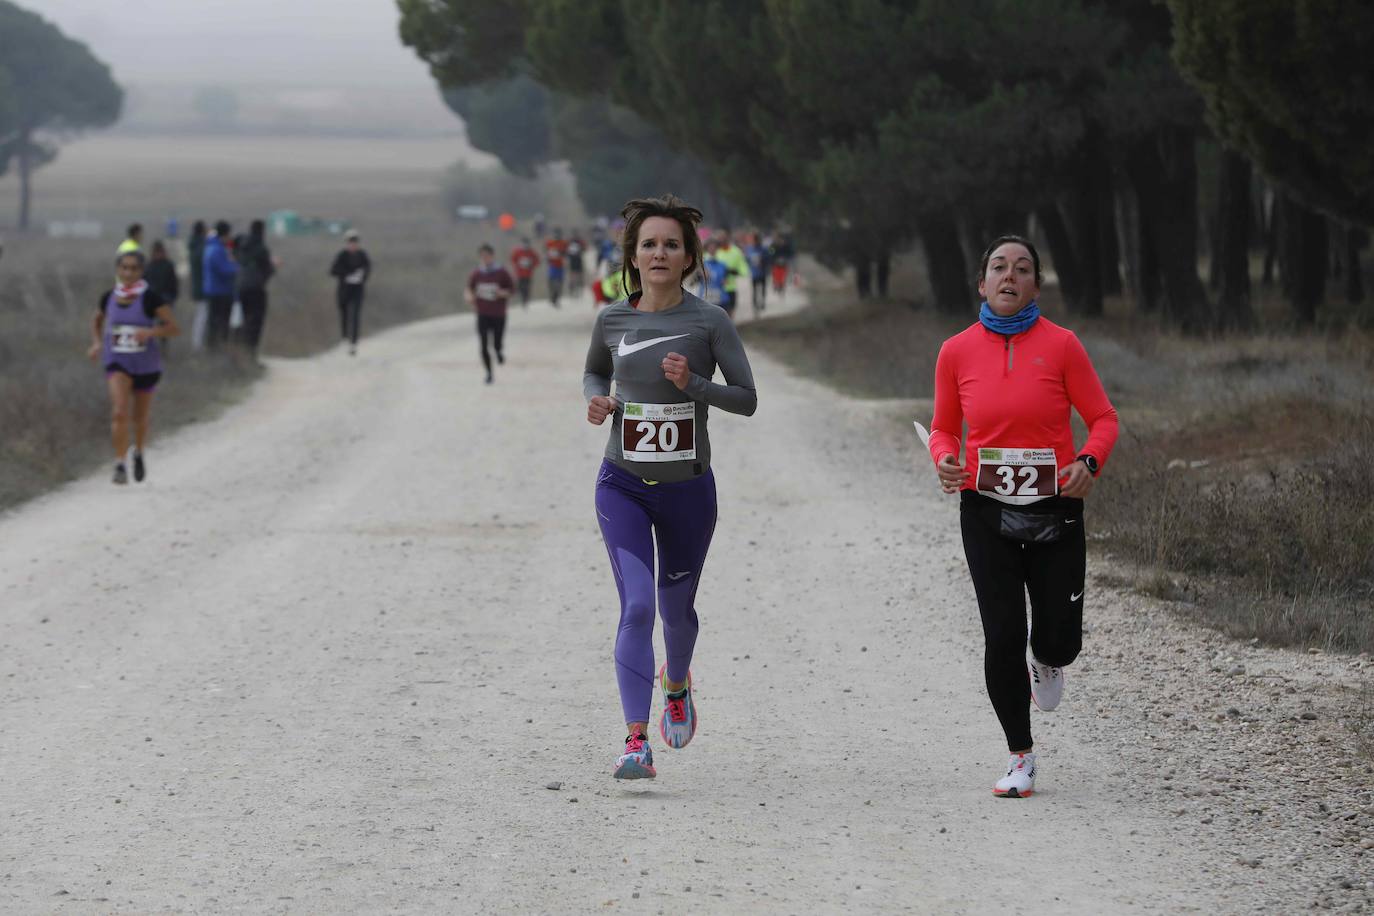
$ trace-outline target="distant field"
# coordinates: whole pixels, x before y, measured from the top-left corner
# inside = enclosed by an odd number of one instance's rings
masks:
[[[93,218],[107,223],[112,234],[134,218],[159,227],[171,213],[185,218],[212,212],[238,222],[280,208],[365,222],[375,208],[404,197],[434,198],[440,173],[459,160],[478,168],[492,164],[492,158],[469,147],[461,138],[400,139],[229,137],[133,137],[97,134],[64,144],[56,161],[35,173],[34,224],[39,231],[51,219]],[[18,204],[18,183],[12,172],[0,180],[0,226],[13,225]],[[423,219],[425,212],[410,210],[406,220]]]

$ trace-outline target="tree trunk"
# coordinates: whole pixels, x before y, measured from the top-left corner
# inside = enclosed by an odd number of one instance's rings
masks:
[[[1346,256],[1345,299],[1352,304],[1363,303],[1364,293],[1360,253],[1368,238],[1365,230],[1359,227],[1351,226],[1346,229]]]
[[[1121,235],[1124,272],[1124,288],[1135,297],[1138,307],[1143,311],[1151,311],[1154,301],[1147,296],[1147,292],[1143,289],[1141,263],[1144,253],[1140,230],[1141,218],[1138,205],[1133,190],[1125,188],[1119,196],[1119,203],[1121,215]]]
[[[1103,312],[1102,256],[1103,236],[1109,228],[1101,222],[1101,198],[1111,194],[1110,169],[1100,129],[1090,122],[1083,149],[1082,178],[1075,182],[1067,201],[1076,272],[1079,306],[1076,314],[1098,316]]]
[[[1279,220],[1280,208],[1276,197],[1272,189],[1266,186],[1263,197],[1263,207],[1266,216],[1264,232],[1265,252],[1261,282],[1261,287],[1268,288],[1272,286],[1275,263],[1279,253]]]
[[[1080,266],[1091,279],[1087,288],[1090,314],[1100,315],[1102,311],[1102,299],[1106,294],[1120,294],[1120,282],[1117,264],[1119,253],[1116,237],[1116,225],[1112,165],[1106,140],[1102,130],[1096,124],[1088,148],[1087,177],[1087,193],[1082,202],[1087,217],[1091,219],[1095,231],[1089,245],[1079,246]]]
[[[1124,290],[1121,271],[1122,247],[1119,231],[1117,198],[1111,176],[1109,163],[1106,178],[1105,192],[1098,197],[1099,217],[1102,244],[1100,250],[1100,282],[1104,296],[1121,296]]]
[[[1102,228],[1099,223],[1099,207],[1095,188],[1084,182],[1073,194],[1069,203],[1075,230],[1072,234],[1076,267],[1078,274],[1079,306],[1077,314],[1099,317],[1103,312],[1103,305],[1101,240]]]
[[[889,290],[890,262],[891,257],[889,252],[881,251],[877,257],[875,270],[877,294],[881,299],[888,299]]]
[[[1248,328],[1253,325],[1249,268],[1249,233],[1251,222],[1251,165],[1246,158],[1230,150],[1222,150],[1218,178],[1217,246],[1214,253],[1218,276],[1218,317],[1221,327]]]
[[[1067,225],[1057,204],[1051,202],[1036,209],[1035,215],[1046,237],[1050,251],[1050,255],[1058,281],[1061,295],[1069,312],[1075,314],[1081,314],[1085,308],[1082,287],[1082,274]]]
[[[25,232],[29,228],[31,204],[31,176],[32,168],[31,153],[32,135],[30,131],[25,130],[20,133],[18,140],[18,169],[20,185],[20,199],[18,223],[17,229],[21,232]]]
[[[1324,299],[1329,259],[1327,222],[1324,216],[1308,209],[1286,195],[1283,199],[1282,223],[1284,240],[1282,265],[1285,287],[1296,318],[1300,324],[1309,325],[1315,323],[1316,310]]]
[[[867,254],[858,254],[851,259],[855,272],[856,293],[861,301],[870,298],[872,287],[871,264]]]
[[[1164,316],[1171,324],[1190,332],[1202,331],[1212,325],[1210,302],[1197,272],[1197,175],[1194,132],[1182,128],[1168,127],[1136,145],[1128,156],[1128,169],[1135,187],[1141,216],[1141,236],[1156,256],[1161,308]]]
[[[916,220],[926,258],[929,280],[935,305],[939,311],[950,314],[966,314],[974,300],[971,283],[972,272],[968,268],[959,238],[958,226],[951,210],[945,209],[919,214]]]

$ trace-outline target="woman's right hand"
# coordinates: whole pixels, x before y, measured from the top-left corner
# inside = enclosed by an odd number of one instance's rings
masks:
[[[97,361],[101,350],[101,345],[98,341],[90,345],[87,351],[87,357],[90,361],[95,362]]]
[[[942,489],[947,494],[957,493],[965,482],[969,479],[970,475],[964,467],[960,465],[952,454],[947,454],[942,457],[937,465],[937,471]]]
[[[606,419],[618,409],[619,403],[615,398],[607,396],[594,396],[588,401],[587,421],[594,425],[602,425]]]

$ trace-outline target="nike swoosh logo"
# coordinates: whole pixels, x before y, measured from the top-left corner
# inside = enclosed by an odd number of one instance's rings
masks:
[[[673,581],[677,581],[690,574],[690,572],[680,572],[676,573],[671,573],[667,574],[669,579]]]
[[[1082,596],[1083,592],[1081,590],[1079,593],[1072,595],[1070,599],[1071,603],[1079,600]]]
[[[623,334],[618,346],[617,353],[621,358],[657,344],[689,336],[684,334],[655,338],[630,344],[626,344],[625,335]]]

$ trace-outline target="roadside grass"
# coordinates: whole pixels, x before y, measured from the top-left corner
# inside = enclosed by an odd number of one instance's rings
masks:
[[[1374,501],[1369,492],[1369,458],[1374,448],[1374,336],[1357,329],[1288,333],[1274,302],[1261,303],[1270,332],[1202,339],[1180,337],[1117,301],[1096,321],[1065,316],[1053,286],[1040,299],[1047,316],[1079,333],[1121,417],[1122,435],[1091,500],[1090,528],[1095,550],[1121,570],[1112,581],[1176,603],[1177,610],[1239,638],[1257,637],[1268,643],[1349,652],[1374,651]],[[810,292],[815,308],[744,327],[744,336],[797,370],[860,397],[921,399],[933,397],[934,362],[942,340],[973,323],[974,313],[955,319],[903,302],[855,302],[841,279],[813,271]],[[893,272],[910,271],[917,269],[906,258]],[[1086,433],[1075,415],[1078,442]]]

